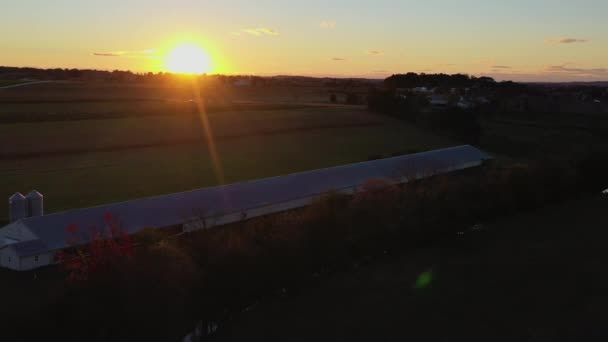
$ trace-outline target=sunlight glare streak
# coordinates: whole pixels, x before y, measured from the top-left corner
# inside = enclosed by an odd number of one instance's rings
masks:
[[[210,123],[203,100],[201,96],[201,90],[197,78],[192,78],[192,85],[194,96],[194,100],[196,107],[199,120],[200,118],[200,123],[204,130],[205,138],[218,184],[221,185],[225,184],[225,178],[222,165],[216,148],[215,141]]]

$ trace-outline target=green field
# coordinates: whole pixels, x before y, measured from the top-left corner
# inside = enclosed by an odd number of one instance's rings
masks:
[[[0,125],[0,158],[8,156],[17,156],[25,154],[57,152],[76,149],[83,149],[87,151],[112,147],[118,148],[149,144],[170,144],[201,140],[202,130],[198,116],[181,112],[177,113],[169,107],[162,115],[147,117],[123,117],[109,120],[78,120],[6,123]],[[274,110],[247,109],[238,111],[229,111],[209,114],[209,119],[212,125],[214,135],[218,140],[256,135],[286,133],[302,130],[326,128],[386,125],[388,120],[380,116],[374,116],[361,109],[312,107],[279,107]],[[139,108],[126,107],[125,113],[142,112]]]
[[[42,84],[34,84],[23,87],[3,90],[0,94],[0,102],[21,102],[38,103],[47,101],[79,102],[84,101],[129,100],[180,100],[192,98],[193,91],[192,82],[177,82],[172,82],[148,84],[124,84],[108,82],[65,82]],[[292,86],[288,85],[274,86],[236,88],[216,81],[201,81],[196,85],[201,91],[203,97],[225,100],[253,101],[266,103],[287,102],[299,102],[303,103],[318,102],[328,103],[330,93],[337,93],[339,101],[344,100],[345,91],[362,94],[368,91],[366,87],[350,88],[346,90],[315,86]]]
[[[507,154],[513,157],[526,158],[549,158],[570,160],[601,151],[608,151],[608,144],[605,138],[608,131],[608,122],[607,117],[600,115],[570,114],[557,114],[553,116],[546,114],[540,114],[529,118],[521,118],[505,116],[487,120],[483,124],[483,135],[480,143],[485,149]]]
[[[66,105],[79,110],[84,115],[92,115],[102,109],[125,115],[118,119],[0,123],[0,195],[6,198],[16,191],[25,192],[35,189],[44,194],[46,211],[51,212],[185,190],[218,184],[199,121],[192,115],[176,114],[169,108],[158,115],[149,117],[129,114],[158,110],[146,102],[144,107],[131,103],[111,103],[100,109],[97,102]],[[370,114],[363,108],[344,106],[306,106],[302,105],[264,110],[255,107],[209,114],[226,182],[233,182],[296,172],[367,160],[373,157],[439,148],[454,145],[451,141],[386,117]],[[46,111],[62,113],[63,103],[46,103],[20,110],[37,115]],[[0,113],[8,113],[7,107],[15,108],[18,104],[12,103],[5,106],[0,101]],[[6,220],[6,211],[0,211],[0,221]]]

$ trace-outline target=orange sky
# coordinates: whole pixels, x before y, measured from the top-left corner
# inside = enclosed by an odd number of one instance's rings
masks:
[[[0,23],[0,65],[17,66],[112,69],[140,71],[166,71],[166,56],[181,43],[195,44],[205,49],[211,60],[211,73],[272,75],[281,74],[357,77],[382,77],[399,72],[460,72],[506,79],[535,81],[608,80],[608,25],[602,15],[608,12],[608,1],[584,0],[563,4],[548,0],[477,1],[473,0],[453,1],[444,0],[412,1],[316,1],[240,1],[148,0],[119,1],[59,0],[54,1],[31,0],[15,2],[3,8]]]

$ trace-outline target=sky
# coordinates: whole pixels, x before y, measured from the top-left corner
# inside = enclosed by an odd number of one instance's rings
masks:
[[[137,72],[166,71],[165,56],[182,43],[196,44],[205,50],[211,59],[211,73],[269,75],[297,75],[383,78],[391,74],[408,72],[445,73],[465,73],[519,81],[587,81],[608,80],[608,0],[401,0],[349,1],[315,0],[299,1],[233,0],[0,0],[0,66],[19,66],[132,70]]]

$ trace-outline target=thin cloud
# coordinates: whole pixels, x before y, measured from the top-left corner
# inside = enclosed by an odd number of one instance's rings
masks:
[[[499,65],[495,65],[491,67],[494,69],[510,69],[513,67],[509,66]]]
[[[369,50],[365,52],[368,54],[371,55],[384,55],[384,52],[379,50]]]
[[[547,65],[535,72],[525,71],[519,71],[511,69],[505,70],[493,70],[493,75],[500,75],[500,79],[507,79],[512,76],[514,79],[531,81],[529,80],[549,80],[553,81],[603,79],[608,78],[608,68],[604,67],[589,68],[579,67],[572,63],[564,63],[557,65]]]
[[[572,38],[560,38],[558,39],[551,39],[545,40],[546,43],[553,44],[564,44],[581,43],[585,43],[590,41],[586,39]]]
[[[490,76],[498,80],[509,80],[525,82],[561,82],[600,81],[608,79],[608,69],[604,68],[590,68],[570,67],[566,65],[550,65],[540,69],[537,71],[521,71],[509,70],[493,71],[484,75]]]
[[[130,58],[149,57],[153,57],[158,55],[158,50],[154,49],[145,49],[147,50],[131,51],[127,51],[105,52],[94,52],[92,55],[102,57],[123,57]]]
[[[274,36],[279,35],[279,32],[273,29],[267,28],[248,28],[250,29],[245,29],[241,30],[241,32],[255,36],[270,35]]]
[[[335,21],[324,21],[320,23],[320,27],[323,28],[333,29],[334,28],[338,25],[337,24]]]
[[[93,53],[94,56],[105,57],[118,57],[122,56],[120,54],[112,53]]]
[[[579,73],[604,73],[608,72],[608,68],[581,68],[569,67],[565,65],[552,65],[547,67],[546,66],[545,71],[552,72],[556,72]]]
[[[331,59],[334,61],[346,61],[346,59],[344,58],[335,57]]]
[[[603,79],[608,77],[608,68],[584,68],[569,66],[565,64],[561,65],[550,65],[545,67],[543,71],[544,74],[549,74],[567,76],[586,78],[601,78]]]

